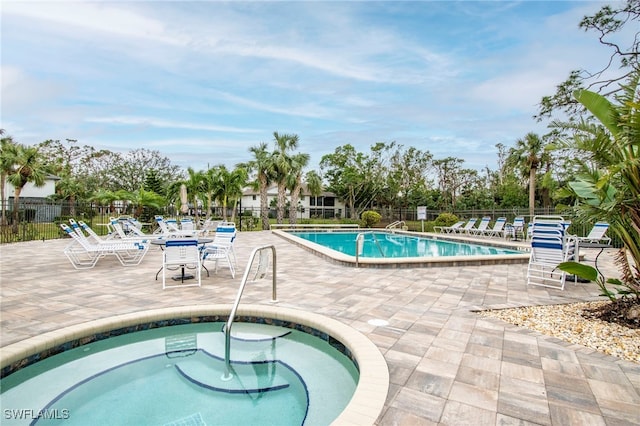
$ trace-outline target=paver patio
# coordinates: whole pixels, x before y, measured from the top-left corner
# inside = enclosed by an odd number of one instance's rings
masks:
[[[596,284],[568,284],[564,291],[526,286],[526,264],[396,269],[353,268],[333,264],[279,238],[268,231],[238,234],[236,248],[240,270],[233,281],[225,268],[208,278],[203,277],[203,287],[162,290],[161,280],[155,281],[155,273],[161,265],[161,250],[153,247],[138,267],[122,267],[114,257],[100,260],[94,269],[78,271],[74,269],[61,252],[68,240],[36,241],[0,246],[0,347],[49,331],[91,320],[149,309],[215,303],[232,303],[251,249],[264,244],[274,244],[277,252],[277,280],[279,305],[326,315],[351,326],[369,337],[384,355],[390,371],[390,383],[386,406],[377,421],[381,425],[479,425],[490,424],[597,425],[640,425],[640,365],[602,354],[585,347],[574,345],[493,319],[480,317],[472,310],[540,304],[553,304],[600,299]],[[270,279],[247,286],[242,303],[268,304],[272,292]],[[610,251],[600,257],[600,267],[609,274],[615,274]],[[373,319],[385,319],[389,326],[374,326],[367,322]]]

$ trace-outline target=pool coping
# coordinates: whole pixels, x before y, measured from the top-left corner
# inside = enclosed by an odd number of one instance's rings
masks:
[[[312,328],[325,333],[339,341],[348,349],[358,365],[360,376],[354,393],[348,405],[332,423],[336,425],[347,424],[374,424],[384,407],[389,387],[389,372],[385,359],[379,350],[364,334],[341,322],[325,316],[295,309],[276,306],[244,304],[238,308],[237,315],[260,317],[283,321],[289,321]],[[186,317],[195,318],[205,316],[228,315],[231,309],[229,305],[216,304],[212,305],[198,305],[147,310],[90,321],[52,331],[18,342],[0,348],[0,369],[69,342],[82,339],[90,336],[140,324]]]
[[[359,258],[341,253],[318,244],[301,238],[291,234],[291,231],[300,231],[300,229],[284,230],[272,230],[273,234],[290,242],[328,261],[345,266],[375,268],[403,268],[426,267],[445,267],[471,265],[511,264],[523,264],[529,262],[530,252],[530,245],[525,242],[501,241],[485,238],[472,238],[474,236],[432,233],[423,233],[408,231],[370,228],[365,229],[361,228],[357,231],[364,233],[369,232],[387,232],[433,239],[486,245],[517,250],[523,252],[522,254],[504,255],[454,256],[431,258],[426,257],[400,258]],[[327,232],[354,232],[354,229],[312,229],[304,231]]]

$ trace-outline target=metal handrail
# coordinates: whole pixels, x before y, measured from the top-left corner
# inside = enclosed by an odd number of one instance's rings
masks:
[[[233,306],[229,317],[225,327],[225,372],[221,379],[226,381],[230,380],[233,376],[231,372],[230,359],[230,346],[231,330],[241,298],[257,253],[267,249],[271,249],[272,253],[272,302],[277,303],[276,276],[276,253],[274,245],[266,245],[255,248],[251,253],[249,262],[246,268]],[[263,273],[259,268],[258,274]],[[262,276],[258,277],[255,278],[262,278]]]
[[[364,238],[365,234],[371,234],[379,250],[382,257],[385,257],[381,246],[374,232],[375,231],[368,231],[366,232],[362,232],[357,234],[356,239],[356,267],[360,266],[359,265],[359,260],[360,248],[364,248]]]
[[[394,229],[398,228],[399,225],[402,225],[401,229],[405,229],[403,228],[406,227],[406,224],[404,220],[398,220],[396,221],[391,223],[384,228],[389,229]]]

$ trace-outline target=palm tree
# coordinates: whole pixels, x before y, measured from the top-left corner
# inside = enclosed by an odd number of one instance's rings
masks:
[[[205,220],[210,219],[212,211],[213,201],[219,197],[218,193],[220,190],[219,179],[220,181],[219,172],[219,165],[208,169],[202,176],[202,188],[204,196],[206,199],[206,213]]]
[[[138,219],[142,214],[144,207],[150,207],[155,209],[159,209],[164,205],[165,201],[164,197],[152,191],[147,191],[141,188],[139,190],[131,192],[124,190],[117,191],[118,199],[123,200],[130,201],[134,207],[133,216]]]
[[[2,212],[0,225],[6,225],[6,213],[7,203],[5,191],[6,181],[9,174],[14,172],[14,168],[16,160],[15,159],[17,155],[17,145],[10,136],[9,137],[5,137],[0,140],[0,182],[1,208]]]
[[[280,135],[278,132],[274,132],[275,150],[273,154],[273,169],[275,173],[275,180],[278,186],[277,207],[276,221],[279,225],[283,222],[286,199],[287,179],[292,167],[291,160],[289,152],[297,149],[299,138],[296,134],[284,134]]]
[[[560,140],[558,148],[568,148],[576,150],[582,166],[581,172],[568,185],[568,190],[574,194],[579,202],[576,208],[579,217],[593,222],[603,220],[609,222],[611,231],[620,238],[624,246],[616,260],[621,269],[622,275],[623,294],[630,293],[640,299],[640,205],[640,89],[640,71],[636,71],[622,93],[617,96],[617,104],[612,103],[600,94],[586,90],[576,91],[574,97],[601,123],[597,125],[589,121],[564,123],[554,122],[552,126],[571,131],[571,139]],[[611,292],[603,288],[606,296],[616,298]]]
[[[19,217],[19,201],[20,195],[24,187],[28,183],[32,183],[35,187],[40,187],[44,186],[47,173],[45,165],[37,147],[29,147],[18,144],[15,151],[13,171],[8,174],[7,179],[14,187],[13,222],[13,232],[18,233]]]
[[[315,197],[315,204],[317,207],[317,197],[321,195],[323,190],[322,179],[317,172],[312,170],[306,173],[305,179],[306,185],[311,197],[312,196]]]
[[[204,193],[204,187],[205,173],[201,171],[196,172],[195,170],[190,167],[187,168],[188,178],[182,184],[186,185],[187,193],[187,197],[188,201],[194,205],[195,209],[195,219],[196,223],[199,221],[198,200],[201,199]]]
[[[300,192],[302,185],[303,169],[308,165],[310,158],[309,154],[299,153],[290,157],[290,173],[288,176],[288,186],[290,190],[290,195],[289,218],[290,224],[295,224],[297,217],[297,208]]]
[[[69,200],[70,213],[71,217],[76,215],[76,203],[77,197],[83,194],[86,189],[85,183],[70,175],[62,178],[56,185],[56,190],[58,199]]]
[[[120,199],[117,193],[108,190],[100,189],[92,194],[89,198],[89,201],[95,202],[102,206],[108,206],[108,213],[112,213],[114,210],[114,202]]]
[[[270,226],[269,222],[268,207],[268,188],[273,179],[273,158],[270,152],[267,151],[267,144],[263,142],[256,146],[249,148],[249,150],[255,158],[245,165],[248,170],[256,171],[256,181],[260,196],[260,213],[263,230],[267,230]]]
[[[219,180],[220,190],[218,193],[217,201],[222,205],[223,211],[223,220],[227,221],[227,206],[232,203],[232,219],[235,219],[235,204],[242,194],[242,191],[247,182],[247,173],[245,168],[241,167],[237,167],[233,171],[229,171],[223,164],[219,168]]]
[[[517,140],[515,147],[511,148],[506,163],[507,165],[520,170],[525,174],[528,174],[529,186],[529,213],[532,218],[535,212],[536,178],[538,169],[541,163],[541,158],[544,153],[544,142],[537,134],[530,132],[523,138]]]

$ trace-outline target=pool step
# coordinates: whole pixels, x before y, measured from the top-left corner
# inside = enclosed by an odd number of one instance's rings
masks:
[[[291,333],[291,329],[284,327],[275,326],[266,324],[253,323],[237,322],[231,328],[231,337],[234,339],[246,341],[268,341],[283,337]]]
[[[233,379],[227,381],[222,380],[224,369],[224,361],[206,356],[198,356],[183,360],[175,364],[177,371],[185,378],[197,386],[217,392],[253,394],[280,390],[289,387],[289,383],[278,373],[278,368],[283,368],[279,363],[272,361],[267,361],[232,363]]]

